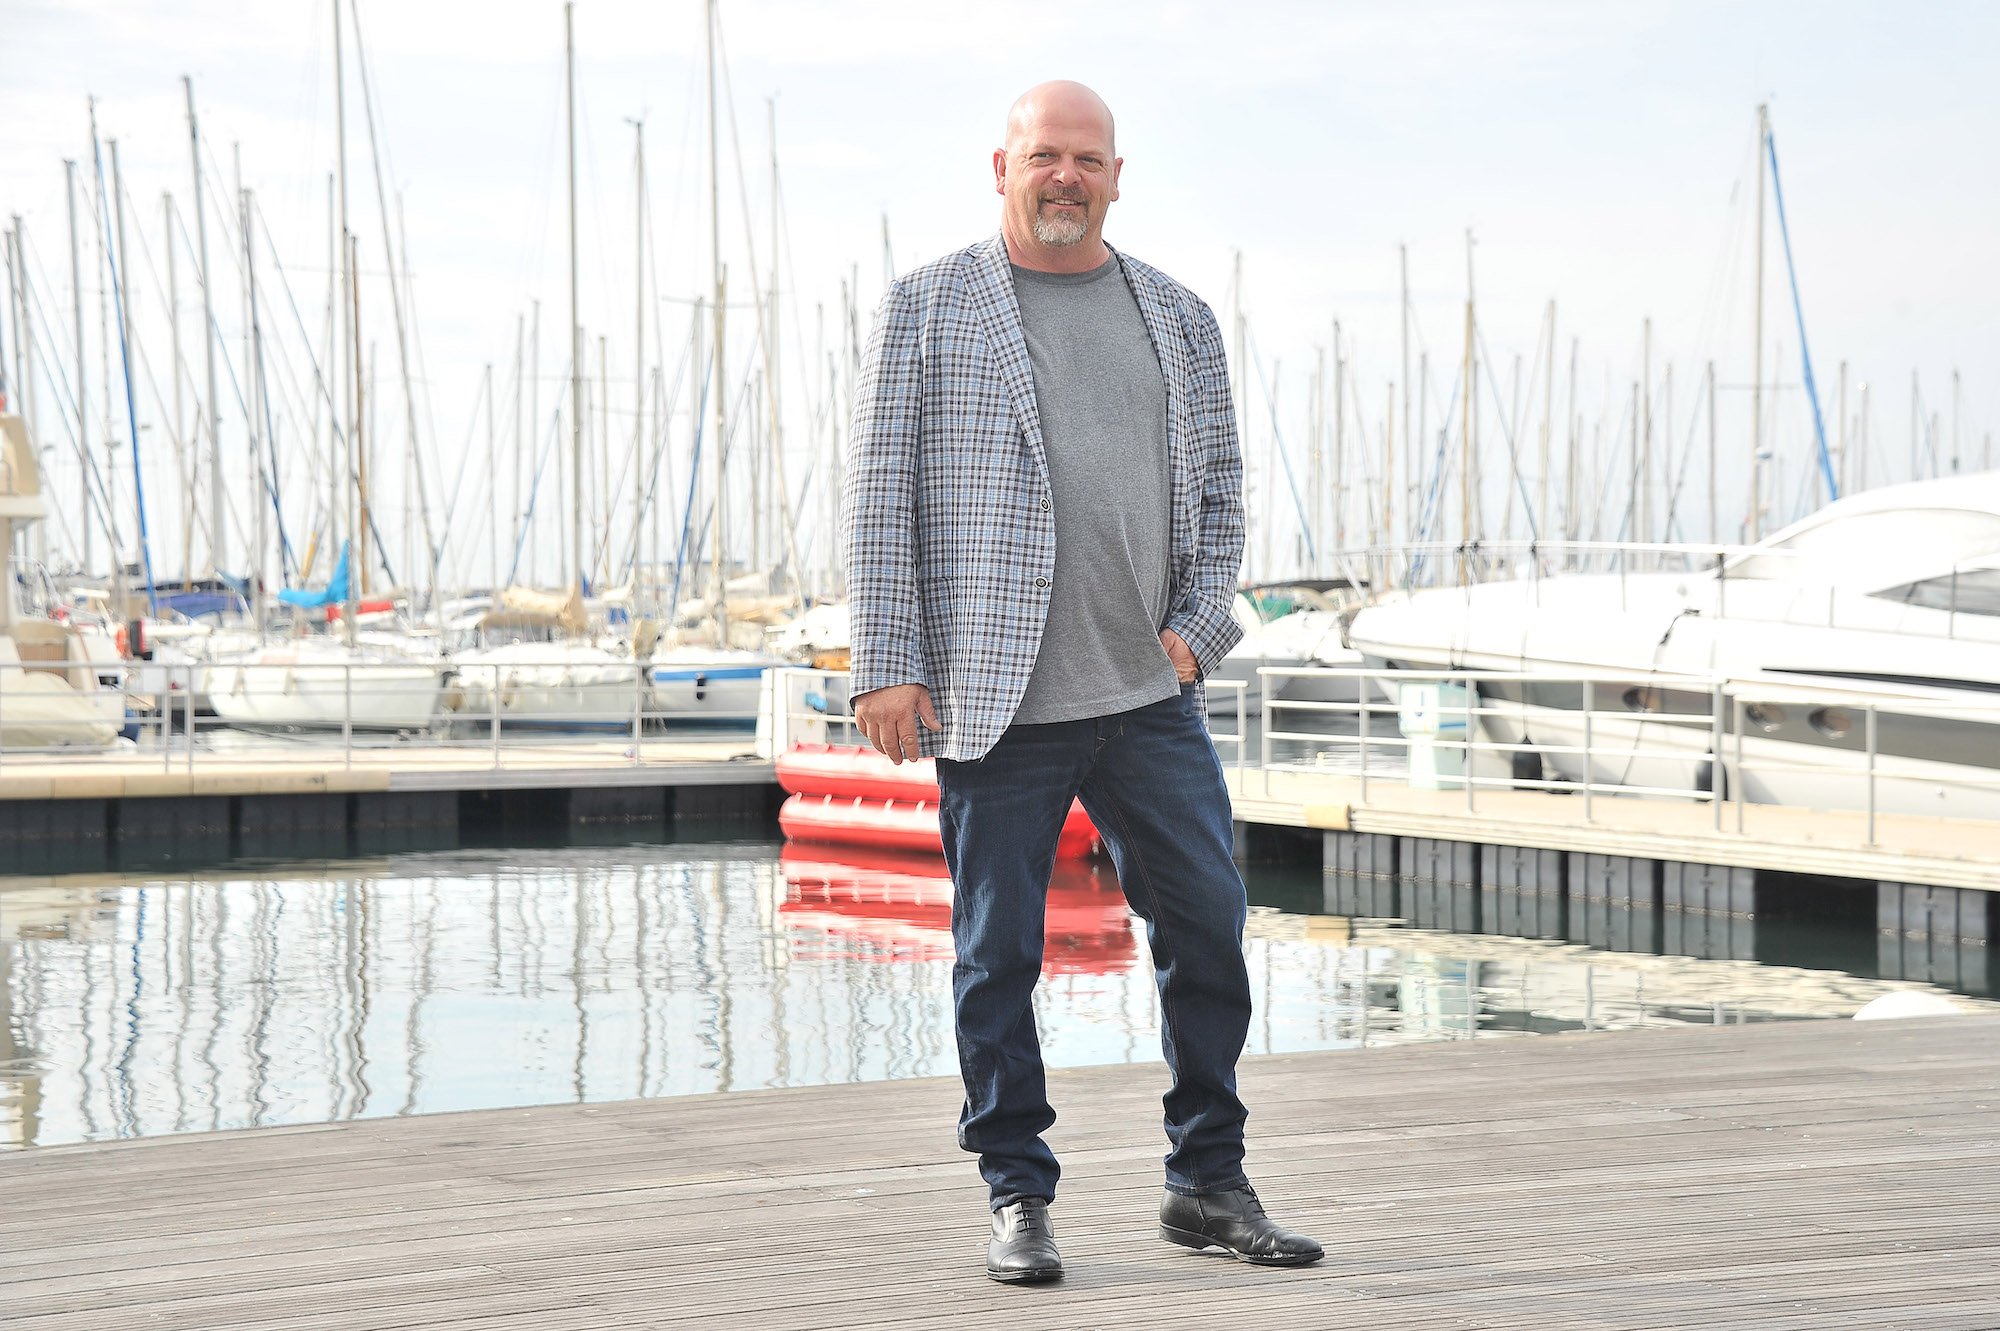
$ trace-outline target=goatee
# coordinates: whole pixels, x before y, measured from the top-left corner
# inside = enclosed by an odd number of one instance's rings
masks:
[[[1087,221],[1082,217],[1063,214],[1044,216],[1039,209],[1032,223],[1032,232],[1038,243],[1055,247],[1067,247],[1081,242],[1088,233]]]

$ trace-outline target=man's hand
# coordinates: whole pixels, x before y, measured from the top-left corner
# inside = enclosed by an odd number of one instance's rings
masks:
[[[918,721],[933,731],[942,730],[926,686],[912,683],[880,688],[861,695],[853,701],[853,709],[861,732],[876,749],[897,764],[919,759]]]
[[[1191,651],[1177,633],[1170,629],[1160,632],[1160,641],[1175,669],[1179,682],[1183,684],[1194,682],[1199,676],[1198,665]]]

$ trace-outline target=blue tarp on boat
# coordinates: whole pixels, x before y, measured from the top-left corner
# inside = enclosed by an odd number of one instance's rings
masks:
[[[323,590],[315,591],[287,588],[279,591],[279,599],[282,603],[306,609],[321,608],[332,604],[346,602],[349,594],[349,566],[350,544],[344,542],[331,578]]]

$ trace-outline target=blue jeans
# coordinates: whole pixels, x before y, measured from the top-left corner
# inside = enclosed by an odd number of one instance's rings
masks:
[[[938,762],[944,849],[954,883],[953,917],[955,1029],[966,1098],[959,1126],[959,1145],[976,1153],[995,1209],[1025,1197],[1053,1198],[1061,1169],[1042,1135],[1054,1122],[1030,1000],[1042,965],[1045,906],[1059,831],[1074,797],[1080,797],[1110,850],[1129,905],[1145,922],[1161,1000],[1163,1050],[1172,1077],[1165,1104],[1167,1188],[1192,1196],[1242,1186],[1244,1107],[1236,1092],[1235,1067],[1247,1034],[1252,1002],[1241,941],[1247,912],[1245,887],[1232,859],[1231,809],[1220,765],[1189,685],[1175,697],[1123,713],[1072,722],[1011,726],[984,759]]]

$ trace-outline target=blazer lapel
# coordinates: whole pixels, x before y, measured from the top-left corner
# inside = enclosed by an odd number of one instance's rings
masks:
[[[1022,430],[1032,456],[1046,480],[1046,457],[1036,401],[1031,363],[1022,330],[1021,317],[1004,240],[997,234],[975,254],[967,279],[971,304],[1008,392],[1014,414]]]
[[[1173,549],[1178,552],[1192,549],[1199,504],[1193,464],[1191,381],[1186,342],[1177,314],[1151,275],[1113,250],[1137,303],[1156,352],[1168,396],[1168,443],[1173,501]]]

